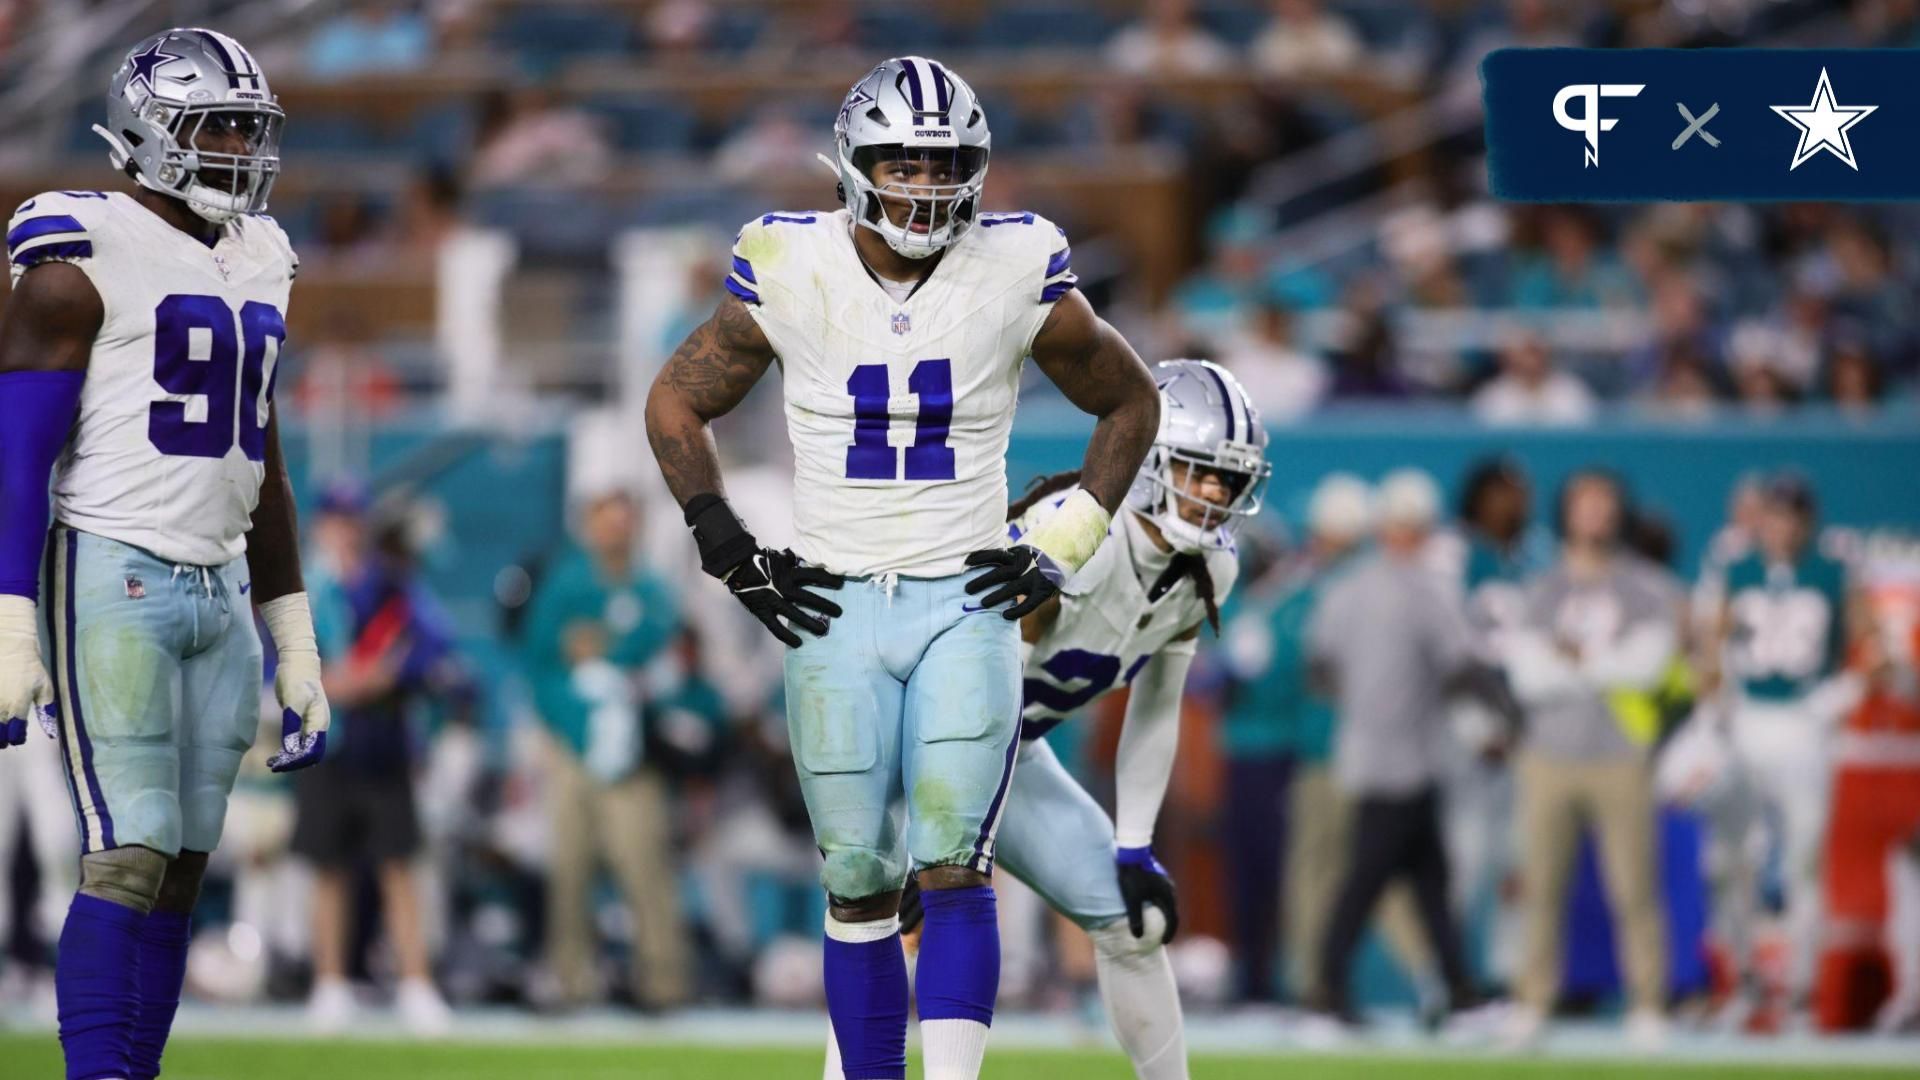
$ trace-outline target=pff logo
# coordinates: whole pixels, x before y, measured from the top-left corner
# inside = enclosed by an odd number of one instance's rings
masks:
[[[1573,84],[1562,87],[1553,101],[1554,118],[1562,128],[1583,134],[1588,145],[1584,153],[1584,167],[1598,167],[1599,134],[1613,129],[1619,123],[1619,118],[1601,118],[1600,113],[1601,99],[1607,97],[1637,97],[1644,88],[1644,84]],[[1576,98],[1583,100],[1583,113],[1576,117],[1569,112],[1569,104]]]

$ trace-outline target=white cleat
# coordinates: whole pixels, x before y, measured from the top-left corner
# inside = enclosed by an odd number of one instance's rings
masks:
[[[418,1038],[440,1038],[450,1033],[453,1022],[453,1013],[439,992],[428,980],[410,979],[401,981],[396,990],[396,1004],[403,1027],[410,1034]]]
[[[1646,1009],[1636,1009],[1629,1014],[1625,1023],[1625,1041],[1634,1053],[1644,1055],[1656,1055],[1665,1051],[1668,1041],[1669,1026],[1664,1016],[1656,1010]]]
[[[308,1025],[315,1034],[329,1035],[342,1033],[350,1027],[358,1012],[358,1006],[351,987],[346,980],[337,978],[323,978],[315,982],[307,1007]]]
[[[1539,1050],[1546,1031],[1546,1017],[1540,1010],[1524,1005],[1517,1005],[1509,1010],[1502,1026],[1498,1042],[1500,1049],[1510,1053],[1531,1053]]]
[[[1499,1042],[1512,1022],[1512,1016],[1519,1008],[1504,1001],[1487,1001],[1480,1004],[1450,1012],[1440,1026],[1439,1033],[1441,1039],[1446,1045],[1460,1047],[1476,1046]]]

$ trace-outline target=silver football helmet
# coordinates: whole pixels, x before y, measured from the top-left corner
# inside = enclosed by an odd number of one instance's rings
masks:
[[[1195,552],[1227,546],[1240,523],[1258,512],[1271,468],[1264,455],[1269,438],[1246,392],[1233,375],[1218,365],[1204,360],[1178,359],[1155,364],[1153,373],[1162,395],[1159,432],[1127,496],[1128,507],[1152,520],[1177,551]],[[1195,468],[1220,472],[1232,496],[1224,505],[1196,498],[1186,491],[1186,477]],[[1196,522],[1181,513],[1182,507],[1198,508]]]
[[[108,141],[113,167],[128,173],[143,187],[180,198],[200,216],[218,225],[265,208],[279,168],[279,144],[285,118],[261,70],[248,51],[232,38],[208,29],[176,28],[148,37],[128,53],[112,79],[107,101],[107,123],[92,128]],[[201,136],[238,136],[228,144],[245,148],[243,152],[216,152],[200,148]]]
[[[821,157],[839,176],[841,197],[858,225],[877,231],[895,252],[914,259],[927,258],[958,241],[973,225],[988,167],[991,138],[985,114],[969,85],[944,65],[922,57],[910,56],[885,61],[859,80],[846,95],[834,126],[836,159]],[[882,200],[911,207],[906,222],[897,225],[887,213]],[[875,166],[885,162],[898,163],[897,179],[873,180]]]

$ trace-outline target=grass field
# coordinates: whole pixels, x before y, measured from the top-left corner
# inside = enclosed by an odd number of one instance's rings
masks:
[[[167,1051],[165,1080],[233,1080],[271,1077],[275,1080],[632,1080],[813,1080],[820,1075],[817,1050],[746,1049],[661,1045],[573,1045],[285,1041],[183,1037]],[[1920,1068],[1889,1068],[1621,1061],[1511,1060],[1453,1057],[1295,1055],[1254,1057],[1195,1056],[1191,1067],[1194,1080],[1500,1080],[1511,1077],[1562,1080],[1698,1080],[1758,1077],[1768,1080],[1831,1080],[1836,1077],[1920,1077]],[[1092,1051],[1006,1051],[990,1056],[985,1080],[1125,1080],[1132,1074],[1118,1054]],[[0,1035],[0,1080],[38,1080],[62,1075],[57,1044],[50,1034]]]

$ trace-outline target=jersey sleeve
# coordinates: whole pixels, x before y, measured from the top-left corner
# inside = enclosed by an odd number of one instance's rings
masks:
[[[1071,249],[1064,230],[1042,216],[1029,212],[983,215],[978,226],[991,235],[994,243],[1006,246],[1004,257],[1010,261],[1018,294],[1012,298],[1012,308],[1021,339],[1028,351],[1052,311],[1053,305],[1077,286],[1077,277],[1072,270]]]
[[[1049,245],[1049,250],[1040,288],[1038,302],[1044,306],[1053,304],[1077,286],[1077,277],[1072,271],[1070,246],[1064,229],[1047,222],[1056,236]]]
[[[98,211],[83,204],[94,200],[104,208],[105,198],[91,193],[48,192],[37,196],[20,205],[9,221],[6,240],[11,280],[16,284],[28,269],[46,262],[57,261],[85,264],[96,256],[95,245],[98,238]]]

